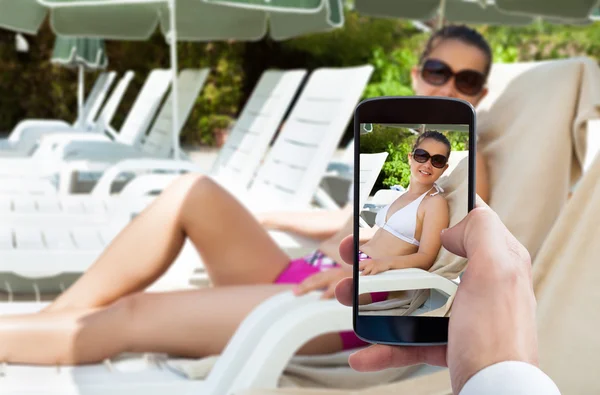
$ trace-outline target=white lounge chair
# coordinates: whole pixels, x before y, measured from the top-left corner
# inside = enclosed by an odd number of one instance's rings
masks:
[[[305,70],[280,71],[270,70],[263,74],[234,127],[231,135],[215,162],[209,174],[219,177],[229,178],[238,184],[245,185],[249,183],[298,88],[305,74]],[[57,214],[61,212],[68,214],[61,220],[67,220],[70,213],[77,217],[83,213],[98,214],[101,222],[105,222],[108,217],[108,211],[114,209],[113,199],[105,199],[110,193],[110,185],[101,193],[107,177],[103,177],[99,187],[93,194],[97,199],[86,196],[74,196],[59,198],[51,193],[54,188],[50,185],[33,182],[34,187],[46,186],[50,191],[40,191],[50,196],[42,197],[22,193],[18,196],[4,196],[0,198],[4,203],[1,210],[7,215],[7,209],[13,213],[20,212],[37,223],[38,219],[28,214],[36,213]],[[166,141],[160,143],[153,135],[155,128],[150,133],[151,141],[155,142],[154,146],[169,147],[170,138],[158,130],[158,132]],[[23,184],[28,184],[29,180],[19,180],[10,192],[29,191]],[[183,96],[180,100],[185,110],[180,114],[183,121],[188,112],[187,106],[192,103]],[[125,165],[132,162],[127,161],[109,171],[108,178],[113,173],[119,174]],[[95,217],[82,219],[81,224],[90,224],[96,222]],[[172,162],[166,161],[162,170],[167,170]],[[184,170],[200,170],[190,162],[190,167]],[[7,191],[9,187],[5,181],[0,188]],[[189,89],[194,87],[189,81],[183,81]],[[63,178],[71,181],[71,173]],[[186,97],[192,100],[193,92]],[[182,170],[180,165],[176,165],[175,169]],[[149,162],[151,167],[154,162]],[[66,188],[71,189],[70,185]]]
[[[351,310],[333,300],[325,301],[319,300],[320,292],[314,292],[298,298],[290,292],[283,292],[267,300],[255,308],[241,324],[212,369],[206,380],[189,380],[178,371],[177,364],[180,360],[167,361],[162,356],[136,355],[123,360],[107,361],[101,364],[73,367],[6,365],[2,366],[2,391],[24,394],[42,393],[87,395],[96,394],[125,394],[140,393],[154,395],[176,393],[212,395],[229,395],[246,388],[274,388],[281,373],[294,354],[306,341],[316,336],[333,331],[352,330]],[[0,305],[0,314],[31,312],[38,311],[45,303],[15,303]]]
[[[34,282],[41,292],[60,289],[60,283],[67,284],[84,271],[97,257],[116,234],[130,219],[132,205],[138,207],[148,201],[125,191],[117,198],[109,196],[111,182],[123,170],[128,171],[143,168],[192,171],[198,171],[197,166],[189,162],[166,160],[161,161],[146,160],[139,162],[131,161],[115,166],[115,171],[107,171],[91,196],[81,196],[55,197],[51,200],[41,198],[28,204],[37,214],[15,213],[3,216],[4,226],[0,232],[0,273],[13,273],[9,286],[11,292],[31,292]],[[344,69],[321,69],[313,73],[275,143],[248,189],[231,182],[230,176],[220,181],[232,191],[240,193],[242,203],[255,210],[283,207],[291,209],[308,207],[320,180],[372,71],[371,65]],[[19,198],[9,202],[11,208],[23,205],[25,200]],[[41,214],[37,208],[52,209],[49,214]],[[67,206],[67,214],[57,211]],[[168,182],[173,176],[167,176]]]
[[[239,185],[248,185],[254,175],[295,95],[306,74],[305,70],[297,70],[284,71],[272,70],[265,71],[259,80],[232,129],[229,137],[216,158],[210,169],[201,170],[216,178],[227,179]],[[103,172],[107,167],[107,163],[74,162],[64,168],[59,182],[59,191],[64,194],[74,191],[76,187],[72,182],[76,173],[88,169],[93,172]],[[110,169],[116,176],[121,172],[140,170],[153,170],[154,162],[159,170],[168,170],[174,167],[171,162],[155,162],[143,160],[142,162],[128,161],[119,163],[117,168]],[[145,141],[156,147],[166,148],[171,146],[170,135],[168,142],[166,136],[162,136],[162,142],[153,137],[153,142]],[[112,177],[104,177],[103,181],[105,185],[113,181]],[[150,157],[158,158],[166,156],[154,153]],[[184,164],[182,170],[189,171],[189,167]],[[110,188],[100,195],[110,194]],[[189,163],[192,169],[201,169]],[[103,189],[101,185],[96,191]]]
[[[369,78],[373,68],[366,66],[338,69],[319,69],[312,74],[279,134],[273,146],[268,153],[250,185],[237,178],[238,171],[230,166],[241,166],[240,162],[229,163],[226,170],[222,167],[215,173],[208,173],[215,179],[231,191],[243,197],[240,201],[253,211],[265,209],[273,210],[279,207],[289,209],[308,207],[348,121],[349,117]],[[178,165],[175,161],[130,161],[118,165],[102,178],[96,187],[96,192],[103,195],[110,193],[110,185],[120,172],[139,170],[176,170]],[[181,162],[184,171],[189,171],[194,168],[187,162]]]
[[[271,150],[265,159],[250,188],[247,189],[248,181],[260,159],[256,156],[243,172],[238,171],[241,165],[237,157],[243,156],[248,147],[258,151],[268,145],[268,138],[262,137],[258,146],[250,134],[245,137],[244,146],[240,155],[232,156],[225,150],[224,157],[218,161],[210,175],[234,191],[246,191],[244,199],[245,203],[260,204],[263,196],[269,196],[268,208],[273,208],[273,202],[278,198],[286,208],[299,207],[307,207],[323,172],[327,159],[331,156],[347,122],[352,109],[359,97],[371,71],[371,66],[343,69],[322,69],[314,73]],[[103,198],[110,194],[112,184],[121,173],[139,170],[168,170],[199,171],[199,167],[188,161],[181,161],[144,159],[140,161],[130,160],[120,163],[104,175],[96,187],[93,195]],[[33,197],[29,198],[4,196],[4,206],[0,210],[0,218],[16,224],[20,216],[31,217],[32,210],[22,211],[18,208],[27,205],[41,215],[49,206],[54,206],[63,199],[67,202],[80,202],[85,205],[92,200],[89,196],[49,197]],[[157,129],[156,138],[152,132],[146,142],[153,142],[150,148],[159,147],[164,150],[171,138]],[[35,216],[28,220],[37,222],[53,221],[52,217]],[[341,79],[346,75],[356,76],[356,82],[349,84]],[[328,122],[326,111],[341,111]],[[330,89],[323,88],[323,78],[329,78]],[[315,104],[321,104],[321,109],[315,112]],[[341,92],[347,92],[347,98],[341,98]],[[61,214],[56,209],[52,209],[51,214]],[[331,79],[336,79],[337,84],[332,85]],[[81,223],[86,223],[89,219],[83,218]],[[237,140],[233,139],[231,145],[237,144]],[[279,109],[279,115],[285,109]]]
[[[253,176],[292,100],[307,71],[298,69],[288,71],[268,70],[264,72],[250,96],[231,131],[230,135],[215,161],[209,171],[210,174],[234,178],[236,182],[247,185]],[[65,194],[70,194],[81,189],[75,180],[80,172],[102,173],[109,164],[102,162],[97,163],[89,161],[70,161],[62,168],[58,183],[58,192]],[[22,179],[5,181],[0,186],[0,193],[5,192],[29,195],[56,194],[56,186],[47,181],[24,180]],[[169,148],[171,140],[160,146]]]
[[[18,365],[4,365],[2,378],[3,390],[30,393],[41,391],[60,394],[129,394],[133,391],[146,394],[167,394],[172,392],[209,395],[229,395],[246,388],[276,388],[281,374],[298,349],[307,341],[319,335],[336,331],[352,331],[352,310],[339,304],[336,300],[321,301],[319,292],[314,292],[298,298],[290,292],[281,292],[257,306],[244,320],[213,367],[206,380],[189,380],[179,373],[182,360],[167,360],[163,355],[150,358],[146,355],[131,356],[124,360],[77,367],[38,367]],[[14,302],[0,305],[0,314],[22,313],[39,311],[47,303],[32,303]],[[404,275],[395,284],[395,288],[412,289],[414,279]]]
[[[61,120],[37,119],[30,119],[19,122],[10,133],[8,138],[0,139],[0,153],[2,156],[20,153],[25,156],[30,147],[22,147],[18,144],[20,140],[27,137],[29,133],[38,134],[48,130],[55,129],[61,130],[74,128],[85,130],[93,125],[97,114],[116,76],[116,71],[100,73],[84,103],[83,111],[83,115],[72,124],[66,122]]]
[[[72,126],[77,125],[77,122],[82,122],[77,126],[85,127],[87,123],[92,123],[96,116],[117,75],[117,71],[112,71],[108,72],[103,72],[99,74],[84,102],[82,115],[80,119],[75,120],[75,123],[71,124],[63,120],[45,119],[27,119],[20,122],[15,127],[9,134],[16,132],[18,129],[36,126],[44,127],[44,122],[51,126],[56,122],[66,126]],[[6,139],[2,139],[3,143]]]
[[[45,136],[52,134],[58,135],[68,133],[78,133],[74,136],[81,136],[83,132],[93,132],[101,136],[106,137],[111,136],[118,137],[116,133],[112,128],[110,124],[118,107],[121,102],[126,90],[134,76],[133,71],[127,71],[119,81],[104,104],[100,113],[93,123],[92,122],[86,123],[85,128],[75,125],[68,128],[63,127],[47,128],[36,127],[34,128],[22,128],[20,131],[20,139],[15,136],[15,140],[12,145],[13,150],[7,151],[0,151],[0,157],[31,157],[35,152],[39,145],[39,141]],[[11,186],[10,189],[19,189],[15,186]],[[109,136],[103,136],[106,132]],[[9,184],[13,184],[9,180]]]
[[[66,132],[68,133],[53,133],[41,139],[38,146],[30,157],[24,158],[0,158],[0,177],[28,177],[37,178],[53,174],[65,158],[60,155],[62,144],[78,141],[86,147],[92,147],[92,142],[109,144],[113,142],[108,135],[97,133]],[[113,133],[114,142],[124,145],[134,146],[139,143],[147,129],[171,81],[171,75],[169,70],[158,69],[152,71],[148,77],[126,119],[121,128],[119,133]]]

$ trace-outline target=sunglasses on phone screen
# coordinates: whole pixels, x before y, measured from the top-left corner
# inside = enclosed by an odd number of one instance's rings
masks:
[[[418,148],[413,151],[412,155],[414,160],[419,163],[426,163],[431,157],[431,163],[433,167],[438,168],[443,168],[446,164],[448,160],[446,156],[438,154],[431,156],[427,151],[423,149]]]
[[[448,82],[451,77],[454,77],[454,83],[457,90],[462,93],[468,96],[475,96],[481,92],[485,83],[485,77],[483,73],[474,70],[466,69],[455,73],[447,64],[439,60],[433,59],[427,59],[421,68],[421,78],[430,85],[441,86]]]

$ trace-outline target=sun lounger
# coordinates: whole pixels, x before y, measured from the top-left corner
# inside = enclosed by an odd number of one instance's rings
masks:
[[[31,292],[33,281],[39,289],[50,290],[67,284],[84,271],[102,251],[104,247],[129,220],[131,204],[148,198],[135,199],[129,192],[124,202],[109,196],[112,183],[120,173],[137,169],[198,171],[198,167],[189,161],[157,160],[123,162],[104,174],[91,196],[71,196],[61,204],[63,197],[10,200],[4,203],[3,229],[0,233],[4,247],[0,252],[0,273],[12,272],[24,282],[12,277],[11,292]],[[274,144],[249,187],[245,189],[230,177],[214,178],[240,197],[240,202],[254,211],[284,207],[291,209],[308,207],[324,171],[351,116],[352,112],[372,71],[371,65],[344,69],[322,69],[313,73]],[[35,211],[40,208],[55,210],[47,214],[9,211],[18,206]],[[71,208],[67,215],[56,212],[68,203]],[[52,279],[49,273],[59,276],[64,273],[68,279]],[[80,237],[86,238],[80,242],[74,241]],[[113,211],[114,206],[122,209]]]
[[[280,71],[271,70],[264,73],[250,98],[233,130],[230,138],[221,151],[210,172],[212,176],[227,178],[239,185],[248,185],[297,90],[305,74],[304,70]],[[89,196],[69,196],[62,198],[51,193],[45,197],[38,196],[53,187],[46,183],[39,183],[25,179],[13,181],[12,185],[5,181],[0,189],[32,191],[36,187],[41,189],[40,193],[22,193],[15,197],[5,196],[0,199],[6,202],[0,212],[0,216],[7,215],[12,217],[19,212],[18,207],[39,207],[38,213],[47,213],[48,206],[66,207],[70,204],[60,202],[92,201]],[[188,171],[201,169],[192,163],[179,165],[174,161],[155,162],[148,160],[122,162],[109,170],[107,176],[103,178],[93,194],[103,199],[111,194],[114,179],[122,173],[147,168],[151,170],[183,170]],[[144,145],[149,156],[163,154],[170,146],[170,136],[165,132],[170,116],[167,111],[160,114]],[[69,191],[74,188],[72,180],[76,175],[75,170],[101,171],[109,165],[105,162],[95,163],[77,161],[69,163],[61,178],[67,185],[61,185],[61,189]],[[189,93],[180,93],[182,125],[190,109],[202,81],[198,79],[194,83],[182,73],[182,81]],[[87,219],[83,218],[82,223],[86,223]],[[36,223],[36,218],[30,217]],[[167,108],[169,103],[162,107]]]
[[[87,130],[94,125],[94,120],[116,76],[116,72],[103,72],[98,77],[84,104],[83,115],[80,122],[76,122],[72,125],[64,121],[58,120],[54,120],[34,119],[22,121],[13,129],[8,138],[0,140],[0,155],[4,156],[9,155],[19,155],[26,156],[32,147],[25,144],[20,140],[30,138],[29,134],[39,135],[53,129],[63,130],[68,129],[74,129]]]
[[[123,76],[112,91],[110,96],[104,104],[100,113],[94,123],[88,123],[85,128],[76,126],[67,128],[63,127],[61,128],[57,127],[49,129],[40,127],[36,128],[21,129],[18,135],[14,136],[14,143],[11,151],[0,151],[0,157],[31,157],[36,151],[42,138],[49,135],[73,136],[79,138],[87,138],[88,135],[81,132],[88,132],[92,135],[93,139],[103,139],[110,140],[110,135],[114,138],[118,139],[117,132],[112,128],[110,124],[122,99],[129,84],[135,75],[132,71],[128,71]]]
[[[230,136],[210,169],[202,169],[214,175],[218,174],[222,177],[233,177],[238,184],[247,185],[253,176],[292,100],[306,73],[304,69],[287,71],[269,70],[265,71],[243,109],[237,121],[230,132]],[[105,170],[111,163],[103,161],[95,162],[87,160],[81,161],[70,160],[62,166],[58,180],[58,191],[63,194],[80,193],[90,186],[81,187],[83,183],[79,180],[79,173],[92,174],[91,180],[88,175],[87,185],[93,185],[95,178]],[[21,179],[5,181],[0,189],[28,193],[32,195],[38,195],[43,191],[48,191],[52,194],[56,193],[56,185],[46,180],[33,181],[28,179],[26,183]],[[162,148],[170,147],[171,142],[160,142],[154,141],[153,146]],[[155,131],[151,129],[150,133],[151,137]],[[154,152],[152,156],[158,154]],[[169,120],[165,119],[163,123]]]
[[[116,151],[118,147],[124,145],[132,147],[136,147],[143,137],[171,81],[170,70],[152,70],[119,132],[114,134],[114,141],[104,134],[98,133],[80,133],[76,132],[54,133],[41,139],[38,146],[30,157],[22,158],[0,158],[0,177],[26,177],[37,178],[54,174],[68,156],[76,155],[77,151],[64,151],[64,147],[69,144],[73,144],[82,150],[88,149],[99,155],[106,151],[107,145],[111,147]]]

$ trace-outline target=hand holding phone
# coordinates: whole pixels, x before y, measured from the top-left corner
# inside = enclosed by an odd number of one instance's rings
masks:
[[[465,219],[443,233],[442,238],[443,246],[454,254],[468,258],[469,262],[455,297],[449,323],[449,338],[448,345],[406,347],[377,344],[354,353],[349,360],[351,366],[358,371],[375,371],[424,363],[437,366],[449,366],[454,393],[459,393],[466,381],[481,369],[501,361],[521,361],[536,365],[538,359],[535,314],[535,300],[531,283],[531,270],[529,254],[507,229],[495,213],[483,201],[477,199],[477,209],[469,213]],[[354,282],[348,278],[338,284],[335,291],[337,299],[344,305],[351,306],[353,302]],[[346,263],[351,264],[354,258],[353,238],[349,236],[340,244],[340,254]]]

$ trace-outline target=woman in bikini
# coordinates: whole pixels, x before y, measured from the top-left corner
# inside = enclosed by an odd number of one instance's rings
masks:
[[[438,193],[443,191],[435,184],[448,167],[448,161],[451,149],[450,143],[444,135],[435,131],[427,131],[418,137],[408,158],[411,174],[407,191],[377,213],[374,227],[367,231],[372,234],[366,237],[370,240],[360,246],[359,259],[362,275],[372,275],[393,269],[416,268],[427,270],[432,266],[441,246],[440,232],[449,225],[449,209],[446,199]]]
[[[312,256],[290,261],[257,220],[233,196],[207,177],[196,175],[184,175],[174,182],[121,232],[83,276],[40,313],[0,317],[0,360],[9,363],[56,364],[77,364],[98,362],[124,352],[156,352],[188,357],[200,357],[219,354],[248,313],[266,299],[281,292],[292,290],[299,294],[324,288],[324,297],[331,297],[339,280],[352,275],[350,267],[334,264],[341,261],[338,250],[340,241],[353,231],[349,221],[332,235],[329,229],[320,235],[329,234]],[[465,27],[449,27],[433,35],[413,75],[416,92],[421,95],[460,97],[476,105],[485,94],[484,81],[463,81],[447,73],[473,69],[486,77],[491,64],[491,53],[485,41],[479,34]],[[178,255],[186,238],[191,240],[201,257],[214,287],[195,290],[159,293],[141,292],[163,274]],[[365,345],[351,332],[325,334],[311,340],[297,351],[301,354],[324,354]],[[484,172],[478,168],[478,192],[482,197],[487,194]],[[428,220],[424,218],[421,233],[414,236],[425,246]],[[441,200],[427,196],[428,203]],[[349,218],[340,214],[340,223]]]

